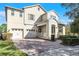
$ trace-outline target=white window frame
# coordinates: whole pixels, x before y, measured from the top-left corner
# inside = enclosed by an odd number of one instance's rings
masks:
[[[28,19],[30,20],[34,20],[35,16],[32,14],[28,14]]]
[[[11,10],[11,15],[14,16],[14,9]]]
[[[23,12],[21,10],[19,16],[22,17],[23,16]]]

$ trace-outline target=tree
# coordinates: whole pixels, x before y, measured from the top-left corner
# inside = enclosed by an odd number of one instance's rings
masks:
[[[79,34],[79,4],[78,3],[74,4],[72,3],[68,4],[69,3],[65,4],[60,4],[67,9],[67,12],[65,14],[66,16],[70,16],[68,17],[73,20],[73,23],[72,21],[70,25],[71,31],[72,33],[76,33]]]
[[[2,24],[1,26],[0,24],[0,32],[7,32],[7,25],[6,24]]]
[[[65,31],[66,35],[70,35],[71,31],[70,30],[70,25],[68,23],[65,27]]]
[[[74,18],[76,19],[71,23],[71,28],[73,31],[71,32],[78,33],[79,35],[79,16],[78,18]]]
[[[64,14],[67,16],[69,16],[69,18],[74,19],[79,16],[79,3],[62,3],[64,4],[60,4],[67,9],[67,12]]]

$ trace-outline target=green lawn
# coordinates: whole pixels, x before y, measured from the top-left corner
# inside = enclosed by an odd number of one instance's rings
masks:
[[[2,41],[1,39],[0,42],[0,56],[28,56],[26,55],[28,54],[24,53],[15,47],[12,41],[8,40]]]

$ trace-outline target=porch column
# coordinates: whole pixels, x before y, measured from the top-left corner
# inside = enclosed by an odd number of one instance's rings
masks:
[[[65,26],[63,26],[63,35],[65,35]]]
[[[50,41],[51,39],[51,24],[49,22],[48,29],[48,35]]]
[[[47,22],[46,27],[46,39],[49,39],[49,26]]]
[[[55,26],[55,38],[58,38],[58,26]]]

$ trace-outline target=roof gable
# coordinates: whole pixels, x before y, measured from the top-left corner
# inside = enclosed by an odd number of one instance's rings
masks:
[[[22,9],[30,8],[38,6],[39,7],[46,13],[47,13],[43,7],[42,8],[40,4],[36,4],[36,5],[27,6]]]

